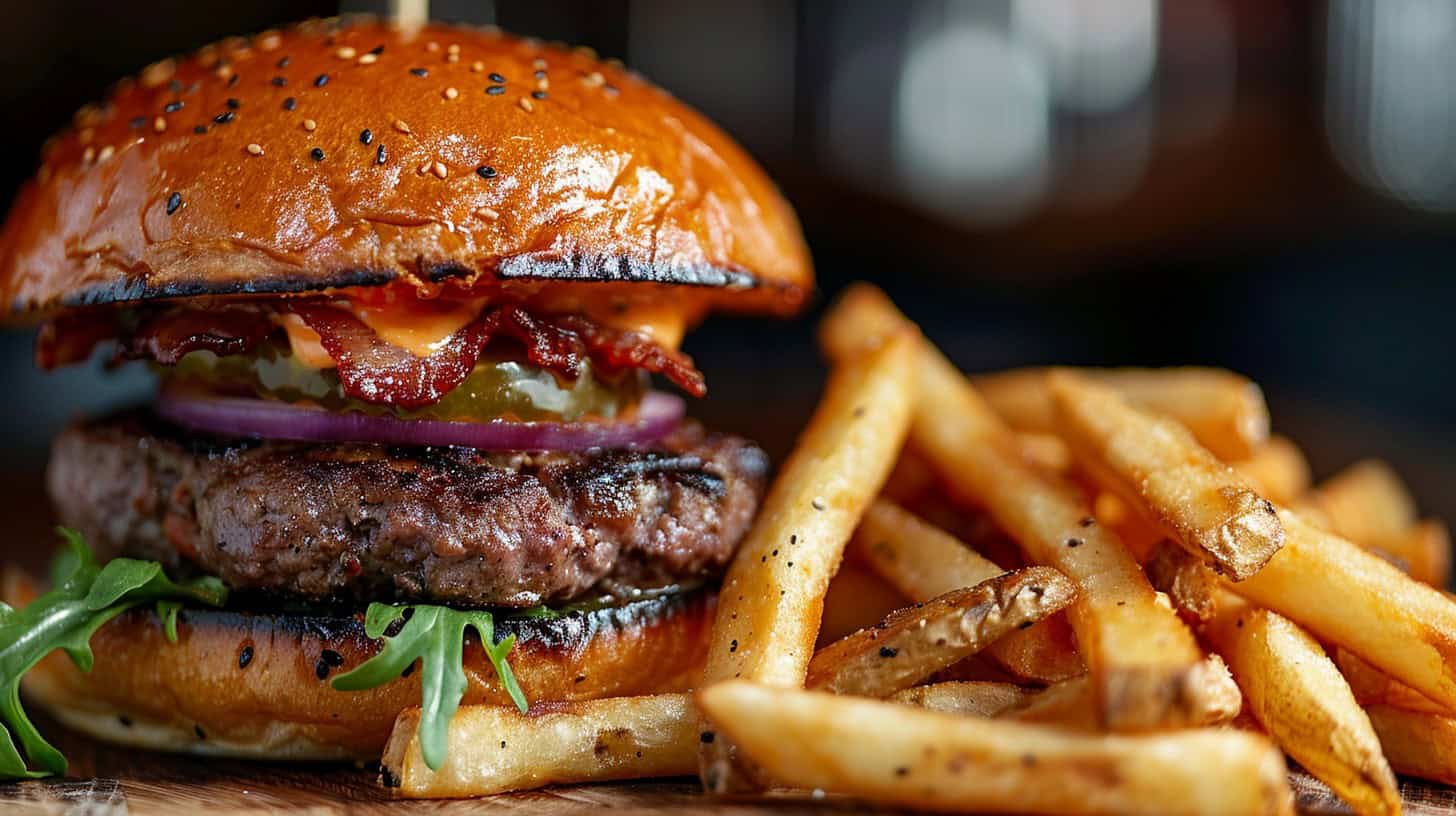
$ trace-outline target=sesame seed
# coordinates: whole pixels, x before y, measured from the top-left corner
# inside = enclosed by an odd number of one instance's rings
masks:
[[[545,59],[541,58],[535,58],[532,63],[532,68],[539,70],[543,70],[547,68],[547,63]]]
[[[493,178],[497,175],[497,171],[493,167],[486,165],[482,165],[475,170],[476,174],[484,179],[489,179]]]
[[[309,154],[312,159],[316,161],[322,161],[326,157],[324,152],[320,147],[315,147],[311,149]]]
[[[424,175],[430,172],[434,161],[427,159],[417,168],[417,173],[420,175]]]
[[[359,139],[362,144],[367,145],[371,144],[373,140],[373,136],[372,131],[368,129],[365,129],[360,132]]]
[[[302,123],[303,129],[308,132],[312,132],[316,130],[317,124],[315,120],[311,119],[304,119]]]
[[[167,122],[163,117],[159,116],[154,119],[152,124],[154,131],[159,133],[167,131]]]
[[[382,142],[378,147],[376,153],[376,164],[382,165],[386,163],[387,159],[387,153],[385,145]]]
[[[185,102],[178,100],[177,101],[173,101],[166,104],[163,109],[165,113],[173,113],[185,108]]]
[[[493,85],[487,87],[484,91],[489,95],[502,95],[505,91],[505,87],[500,85]]]
[[[547,92],[540,90],[535,91],[531,92],[531,97],[538,100],[543,100],[547,98]]]
[[[589,87],[598,87],[605,84],[605,77],[599,72],[593,72],[585,77],[583,80]]]
[[[229,65],[224,64],[219,67],[215,73],[217,77],[228,81],[228,87],[235,85],[240,77],[233,70]]]
[[[437,52],[440,50],[440,46],[437,42],[433,41],[429,41],[426,45],[426,50],[430,52]]]
[[[543,70],[536,70],[533,75],[535,79],[542,80],[547,79],[547,72]]]
[[[115,147],[108,145],[103,147],[102,147],[97,156],[97,160],[101,162],[105,162],[115,154]]]
[[[460,95],[457,89],[453,87],[447,87],[442,93],[443,97],[448,100],[454,100]]]
[[[820,497],[816,497],[811,502],[811,506],[817,511],[823,511],[826,507],[824,500]]]
[[[228,98],[225,103],[228,108],[234,110],[240,108],[241,104],[239,100],[235,98]]]
[[[165,210],[167,215],[172,215],[179,209],[182,203],[182,197],[180,193],[174,191],[169,196],[166,202]]]
[[[345,46],[340,48],[335,52],[336,58],[348,60],[356,58],[357,52],[353,47]]]
[[[519,107],[526,112],[530,113],[534,111],[534,106],[529,99],[523,97],[518,100]]]
[[[293,111],[296,107],[296,99],[293,97],[289,97],[284,99],[282,106],[286,111]]]
[[[246,149],[248,153],[254,156],[260,156],[264,155],[264,150],[258,143],[251,143],[247,145]]]
[[[382,54],[385,50],[385,46],[382,44],[380,44],[371,49],[366,55],[378,56]]]
[[[233,121],[236,115],[231,111],[226,111],[217,115],[213,119],[214,123],[221,125],[222,124],[227,124]]]
[[[460,52],[461,48],[459,44],[451,44],[446,49],[447,53],[452,54],[457,54]]]
[[[493,82],[498,83],[504,83],[507,81],[504,76],[495,72],[493,72],[488,75],[488,79]]]
[[[410,73],[418,77],[427,77],[429,73],[427,68],[417,67],[409,69],[409,73]]]
[[[276,68],[282,69],[287,68],[291,62],[291,57],[285,56],[279,60],[276,64]]]
[[[316,663],[315,670],[316,676],[319,680],[323,680],[328,677],[330,669],[328,663],[321,659]]]
[[[475,73],[483,72],[485,67],[483,62],[479,61],[474,61],[471,65],[471,71]]]
[[[542,78],[537,81],[536,86],[538,90],[544,91],[549,89],[550,85],[549,80]]]
[[[315,87],[323,87],[329,82],[329,76],[326,72],[319,75],[314,79],[313,83]]]
[[[880,657],[885,658],[890,658],[895,657],[898,653],[898,649],[887,646],[882,646],[879,650]]]
[[[83,161],[87,163],[93,162],[95,158],[96,152],[95,148],[88,146],[83,153]]]
[[[193,127],[193,133],[199,135],[207,133],[207,127],[204,125],[198,125]]]
[[[252,661],[254,652],[251,644],[243,647],[239,654],[238,664],[240,669],[246,668]]]
[[[285,87],[287,84],[287,79],[282,76],[274,76],[270,83],[276,87]]]
[[[130,120],[129,124],[131,128],[138,129],[145,126],[147,121],[145,116],[139,116]]]
[[[493,222],[497,220],[500,216],[499,212],[489,207],[481,207],[476,210],[474,214],[484,220]]]
[[[434,175],[441,179],[445,179],[448,174],[448,169],[444,163],[436,160],[431,168]]]
[[[398,131],[402,133],[409,134],[412,132],[408,124],[401,120],[397,119],[393,122],[393,127]]]

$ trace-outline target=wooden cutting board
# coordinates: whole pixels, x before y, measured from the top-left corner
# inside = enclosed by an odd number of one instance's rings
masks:
[[[750,800],[724,801],[705,797],[692,779],[558,787],[475,800],[419,801],[397,799],[377,782],[377,773],[368,769],[334,765],[259,763],[168,755],[99,744],[42,722],[41,726],[72,761],[72,779],[0,785],[0,812],[22,814],[78,814],[100,816],[239,816],[287,811],[319,816],[364,816],[421,813],[445,815],[497,812],[534,816],[597,816],[605,808],[668,816],[818,816],[841,813],[900,813],[847,799],[783,795]],[[1456,813],[1456,789],[1405,779],[1402,786],[1408,816],[1449,816]],[[1301,814],[1346,814],[1351,813],[1325,786],[1300,771],[1291,775]]]

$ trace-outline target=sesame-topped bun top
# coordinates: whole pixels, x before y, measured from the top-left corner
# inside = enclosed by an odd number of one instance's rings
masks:
[[[191,56],[159,62],[118,85],[107,101],[78,112],[74,125],[47,143],[37,177],[22,189],[0,234],[0,299],[12,313],[175,297],[299,293],[402,281],[429,289],[582,287],[666,293],[688,305],[786,313],[801,306],[813,284],[808,254],[793,212],[755,162],[708,120],[635,74],[586,50],[541,44],[486,29],[432,25],[408,30],[367,17],[312,22],[204,47]]]

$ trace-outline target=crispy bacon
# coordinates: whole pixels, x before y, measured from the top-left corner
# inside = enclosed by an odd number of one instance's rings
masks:
[[[46,370],[87,360],[97,345],[115,337],[118,331],[114,315],[80,312],[60,315],[44,323],[37,334],[35,345],[35,362],[37,367]]]
[[[706,394],[705,378],[695,367],[692,358],[680,351],[663,348],[639,332],[617,330],[600,326],[579,316],[569,316],[559,320],[557,325],[580,337],[592,359],[610,371],[632,368],[660,374],[693,396],[701,398]]]
[[[246,353],[254,348],[277,328],[268,315],[257,309],[244,307],[208,309],[177,309],[159,313],[142,322],[136,330],[121,341],[118,355],[130,359],[151,359],[163,365],[174,365],[189,352],[203,350],[222,356]]]

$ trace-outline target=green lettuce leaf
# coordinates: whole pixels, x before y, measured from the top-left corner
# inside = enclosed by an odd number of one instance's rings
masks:
[[[52,565],[53,588],[18,611],[0,603],[0,728],[0,779],[34,778],[66,772],[66,758],[40,735],[21,706],[20,679],[44,657],[57,649],[65,651],[80,670],[89,672],[95,659],[89,644],[93,634],[108,621],[131,608],[145,603],[192,602],[217,607],[226,601],[226,588],[215,578],[207,577],[181,582],[171,581],[156,562],[118,558],[101,567],[78,533],[63,528],[58,531],[68,546]],[[169,635],[175,637],[175,608],[163,617],[169,621]]]
[[[400,606],[373,602],[365,613],[365,631],[370,638],[381,638],[401,617],[406,620],[396,635],[385,637],[384,646],[378,654],[331,682],[335,689],[345,691],[367,690],[394,681],[417,660],[421,661],[422,679],[421,719],[418,730],[424,760],[431,769],[439,769],[447,753],[449,724],[468,686],[463,666],[463,639],[467,628],[473,628],[504,689],[522,712],[527,711],[527,703],[506,659],[515,642],[514,635],[496,643],[493,636],[494,619],[489,612],[427,605]]]

